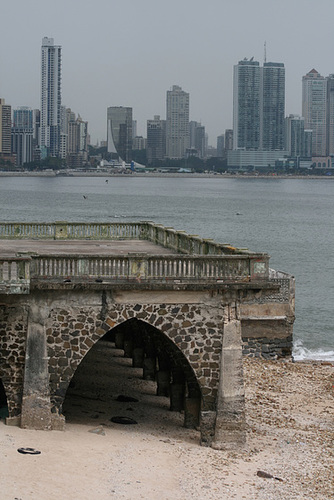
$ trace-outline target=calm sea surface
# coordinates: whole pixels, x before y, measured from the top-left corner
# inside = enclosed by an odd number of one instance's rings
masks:
[[[255,251],[266,252],[271,256],[270,267],[291,273],[296,279],[296,320],[294,328],[296,358],[334,359],[334,180],[318,179],[271,179],[177,178],[137,177],[123,177],[98,177],[18,177],[0,177],[0,220],[5,221],[53,221],[57,220],[80,221],[150,220],[224,243],[228,243]]]

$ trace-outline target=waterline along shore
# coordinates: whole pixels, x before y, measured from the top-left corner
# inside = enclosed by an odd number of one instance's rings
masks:
[[[128,178],[134,177],[183,178],[203,178],[226,179],[271,179],[275,180],[284,179],[303,179],[334,180],[334,175],[330,176],[322,175],[284,175],[260,174],[256,175],[236,173],[191,173],[159,172],[134,172],[116,173],[104,171],[99,172],[99,171],[94,172],[90,171],[85,172],[72,170],[70,171],[66,170],[64,171],[48,171],[32,172],[28,171],[18,172],[12,172],[0,171],[0,177],[83,177],[117,177]]]

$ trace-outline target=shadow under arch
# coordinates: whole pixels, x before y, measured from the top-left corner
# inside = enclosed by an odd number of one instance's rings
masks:
[[[0,419],[5,419],[9,416],[8,409],[8,404],[7,397],[4,385],[3,384],[2,379],[0,379]]]
[[[198,429],[201,406],[201,390],[194,371],[187,358],[178,346],[159,329],[146,322],[136,318],[131,318],[111,328],[95,343],[81,360],[73,375],[65,395],[62,407],[67,422],[71,421],[73,415],[82,412],[82,416],[94,419],[97,423],[111,416],[109,412],[125,412],[125,416],[136,416],[136,409],[139,405],[129,402],[125,406],[119,405],[117,399],[123,391],[145,402],[153,416],[158,407],[180,413],[173,419],[186,428]],[[163,402],[158,402],[157,396],[163,396]]]

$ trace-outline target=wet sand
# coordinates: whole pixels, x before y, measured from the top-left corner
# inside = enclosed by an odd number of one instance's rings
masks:
[[[155,383],[141,380],[142,370],[131,368],[131,360],[123,357],[123,351],[114,349],[113,344],[102,342],[88,354],[76,373],[73,387],[68,391],[64,407],[67,424],[65,432],[30,431],[0,424],[1,490],[0,498],[4,500],[66,500],[145,499],[149,500],[228,499],[291,500],[295,499],[322,500],[334,498],[334,368],[332,364],[297,362],[244,360],[247,426],[247,445],[244,450],[219,451],[199,446],[199,431],[182,428],[183,414],[169,411],[169,399],[155,396]],[[119,415],[130,417],[139,423],[135,425],[123,425],[111,422],[110,417]],[[42,452],[38,455],[18,454],[19,447],[30,447]],[[116,402],[119,394],[135,397],[139,402]],[[257,471],[262,471],[280,479],[258,477]]]

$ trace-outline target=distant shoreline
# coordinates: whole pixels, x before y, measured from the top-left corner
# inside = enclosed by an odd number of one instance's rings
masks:
[[[0,171],[0,177],[63,177],[67,178],[74,177],[106,177],[110,178],[115,177],[131,178],[136,177],[147,177],[170,178],[203,178],[226,179],[270,179],[274,180],[289,179],[330,180],[334,180],[334,176],[318,175],[269,175],[259,174],[261,175],[237,174],[189,173],[178,173],[172,172],[168,173],[158,172],[157,173],[151,172],[147,173],[137,172],[129,174],[102,172],[77,172],[73,171],[64,173],[57,173],[52,171],[42,172],[30,172],[26,171],[22,172],[8,172]]]

